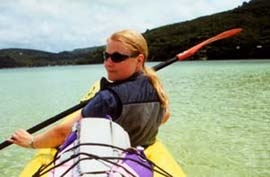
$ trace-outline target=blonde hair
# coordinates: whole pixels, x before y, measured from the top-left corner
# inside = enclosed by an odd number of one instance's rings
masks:
[[[142,34],[138,32],[133,30],[127,29],[128,30],[123,30],[115,33],[111,35],[110,40],[118,41],[123,43],[124,46],[132,52],[135,53],[143,54],[144,55],[143,72],[149,79],[156,90],[158,94],[161,104],[162,107],[168,108],[168,99],[167,95],[164,90],[160,81],[154,70],[145,66],[145,61],[147,60],[148,56],[148,46],[146,41]]]

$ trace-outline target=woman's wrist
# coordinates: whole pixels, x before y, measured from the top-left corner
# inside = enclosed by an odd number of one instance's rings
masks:
[[[32,148],[34,149],[34,136],[31,136],[31,138],[29,142],[29,146],[27,147]]]

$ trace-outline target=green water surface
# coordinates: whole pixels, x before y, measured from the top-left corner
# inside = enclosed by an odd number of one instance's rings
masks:
[[[208,61],[176,63],[163,69],[158,73],[170,98],[171,119],[160,129],[159,137],[189,177],[270,177],[270,60],[253,60],[243,61]],[[95,80],[99,79],[105,72],[102,65],[87,65],[83,66],[67,66],[34,68],[4,69],[0,70],[0,96],[1,100],[0,109],[0,140],[4,141],[13,131],[19,128],[28,128],[76,104]],[[33,150],[10,146],[0,152],[0,176],[17,177],[26,163],[35,154]]]

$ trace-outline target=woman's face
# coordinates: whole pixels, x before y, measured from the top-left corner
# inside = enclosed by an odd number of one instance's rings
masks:
[[[133,75],[134,73],[142,70],[143,62],[145,57],[141,54],[137,55],[139,56],[133,57],[129,57],[123,61],[119,62],[116,62],[112,61],[111,57],[109,57],[104,61],[104,65],[106,69],[108,79],[112,81],[117,81],[126,79]],[[106,53],[111,54],[117,52],[120,54],[131,56],[132,52],[124,46],[121,42],[117,41],[109,40],[106,47]]]

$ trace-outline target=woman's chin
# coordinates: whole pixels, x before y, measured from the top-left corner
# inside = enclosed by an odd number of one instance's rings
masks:
[[[117,78],[115,76],[109,75],[107,77],[109,81],[113,81],[111,82],[117,81]]]

